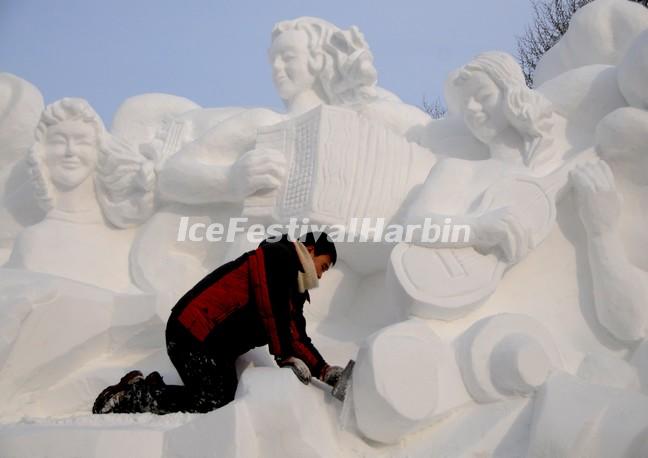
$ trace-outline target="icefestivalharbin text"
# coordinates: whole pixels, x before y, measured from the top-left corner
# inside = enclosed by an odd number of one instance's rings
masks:
[[[422,224],[387,224],[386,218],[351,218],[349,225],[335,224],[314,224],[307,218],[290,218],[288,224],[249,224],[249,219],[245,217],[231,218],[227,225],[219,223],[189,223],[190,217],[184,216],[180,218],[177,236],[177,242],[234,242],[239,234],[244,235],[249,243],[259,243],[266,239],[270,242],[277,241],[286,233],[291,241],[303,238],[308,232],[326,233],[332,242],[389,243],[414,243],[419,244],[470,243],[470,225],[453,224],[452,218],[445,218],[442,226],[433,222],[432,218],[425,218]]]

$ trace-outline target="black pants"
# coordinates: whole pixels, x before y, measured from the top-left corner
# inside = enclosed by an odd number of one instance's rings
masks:
[[[124,402],[120,403],[119,410],[128,413],[147,412],[159,414],[178,412],[204,413],[218,408],[233,401],[238,382],[235,367],[235,358],[217,355],[207,351],[206,347],[195,339],[185,328],[174,320],[170,320],[166,332],[167,353],[185,385],[172,385],[148,383],[144,380],[133,384],[125,396]]]

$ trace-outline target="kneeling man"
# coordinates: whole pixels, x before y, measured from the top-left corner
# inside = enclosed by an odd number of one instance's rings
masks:
[[[220,267],[208,275],[181,298],[172,311],[166,327],[167,353],[185,385],[166,385],[156,371],[145,378],[140,371],[132,371],[125,375],[118,384],[107,388],[96,398],[92,413],[125,413],[148,412],[163,414],[174,412],[207,412],[233,401],[238,382],[235,367],[237,357],[256,347],[266,345],[280,367],[289,366],[303,383],[307,384],[313,376],[332,386],[337,382],[342,371],[340,367],[328,365],[307,336],[303,307],[306,300],[310,300],[308,290],[317,286],[320,278],[337,260],[336,248],[326,234],[308,233],[303,241],[291,241],[285,236],[280,239],[269,239],[261,243],[259,247]]]

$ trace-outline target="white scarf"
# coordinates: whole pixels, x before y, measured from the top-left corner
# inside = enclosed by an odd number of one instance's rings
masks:
[[[304,272],[298,272],[298,279],[297,277],[299,292],[303,293],[308,290],[318,287],[319,281],[313,260],[306,246],[298,240],[294,242],[298,257],[302,265]]]

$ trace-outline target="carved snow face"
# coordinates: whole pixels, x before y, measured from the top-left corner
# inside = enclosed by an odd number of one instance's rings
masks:
[[[269,51],[269,56],[272,69],[273,81],[280,97],[286,102],[290,101],[303,92],[312,89],[316,80],[310,68],[310,52],[308,48],[308,38],[305,32],[297,30],[290,30],[282,33],[275,38]]]
[[[94,172],[98,157],[98,141],[94,128],[89,123],[71,120],[59,123],[48,128],[45,141],[45,162],[49,170],[49,175],[52,182],[58,189],[65,190],[73,189],[83,183]]]
[[[461,100],[464,122],[476,138],[485,144],[489,144],[502,132],[509,127],[509,123],[504,113],[504,97],[501,90],[497,86],[485,73],[478,71],[472,74],[470,78],[460,83]]]

